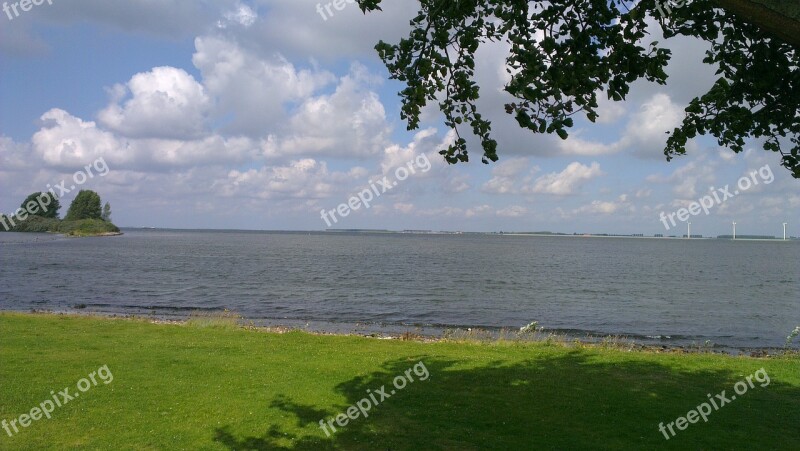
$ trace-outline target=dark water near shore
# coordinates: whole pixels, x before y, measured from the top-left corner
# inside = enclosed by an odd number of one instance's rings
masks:
[[[161,231],[126,230],[124,237],[71,239],[48,235],[0,233],[0,310],[69,310],[82,303],[87,311],[184,317],[194,310],[232,309],[249,319],[399,326],[517,328],[535,320],[547,328],[576,334],[624,335],[646,343],[681,345],[710,341],[718,345],[734,347],[782,347],[787,334],[800,323],[800,242],[634,239],[473,235],[434,235]]]

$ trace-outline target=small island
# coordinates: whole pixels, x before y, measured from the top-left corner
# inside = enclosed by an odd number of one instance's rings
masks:
[[[103,207],[100,196],[96,192],[89,190],[81,190],[72,202],[64,219],[59,219],[59,211],[61,207],[58,196],[51,192],[37,192],[29,195],[21,205],[19,209],[10,216],[0,214],[0,232],[55,233],[78,237],[97,236],[110,236],[121,235],[120,229],[111,222],[111,207],[107,201]]]

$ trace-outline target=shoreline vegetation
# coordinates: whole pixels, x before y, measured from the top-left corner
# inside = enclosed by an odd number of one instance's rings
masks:
[[[272,324],[259,323],[226,309],[222,311],[195,311],[184,318],[176,318],[151,314],[84,311],[86,304],[76,304],[72,309],[59,311],[34,309],[28,311],[0,310],[0,316],[4,313],[118,320],[140,321],[165,325],[215,327],[273,333],[299,332],[322,336],[347,336],[386,340],[412,341],[429,343],[444,342],[485,344],[510,343],[546,344],[567,347],[592,347],[630,352],[691,354],[710,354],[757,357],[800,356],[800,349],[793,348],[790,340],[782,347],[745,347],[719,346],[709,341],[689,345],[668,343],[660,344],[637,342],[635,338],[622,335],[578,335],[540,327],[537,321],[518,329],[508,328],[493,330],[477,327],[432,327],[389,325],[390,330],[367,327],[362,323],[340,324],[334,328],[317,327],[309,328],[309,321],[296,320],[282,323],[279,319],[271,319]]]
[[[50,391],[70,386],[94,369],[104,368],[115,377],[110,385],[100,384],[51,414],[9,436],[0,429],[0,449],[84,448],[89,449],[273,449],[296,450],[327,449],[598,449],[793,449],[800,439],[800,359],[796,354],[761,358],[703,353],[632,352],[611,347],[549,342],[383,340],[356,336],[312,334],[296,330],[256,329],[241,326],[236,315],[198,315],[184,322],[167,324],[137,319],[114,319],[89,316],[0,312],[3,344],[0,348],[0,419],[15,420],[49,397]],[[327,436],[318,424],[362,400],[368,393],[390,385],[416,362],[422,362],[431,376],[389,396],[369,411],[369,420],[354,420]],[[771,382],[753,390],[667,440],[658,428],[706,401],[708,393],[732,392],[744,376],[761,371]]]
[[[37,233],[51,233],[62,234],[69,237],[97,237],[122,235],[120,229],[111,222],[111,208],[108,202],[103,206],[99,195],[92,190],[81,190],[72,202],[64,219],[60,219],[58,211],[61,207],[58,196],[51,192],[41,192],[33,193],[27,197],[18,210],[10,216],[0,214],[0,232]]]
[[[91,237],[118,236],[123,234],[119,228],[112,223],[96,219],[87,219],[72,221],[43,218],[37,216],[33,216],[21,221],[17,222],[16,226],[11,228],[8,232],[27,233],[51,233],[64,235],[70,237]]]

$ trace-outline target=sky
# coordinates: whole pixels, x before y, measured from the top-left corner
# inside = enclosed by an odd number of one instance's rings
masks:
[[[380,39],[394,44],[407,35],[417,2],[402,0],[385,1],[384,11],[365,15],[351,2],[340,11],[313,0],[128,0],[44,0],[25,11],[9,3],[0,20],[0,212],[12,214],[29,193],[51,189],[62,197],[62,216],[79,189],[92,189],[112,205],[112,219],[118,226],[208,229],[288,230],[361,229],[593,233],[683,235],[690,221],[692,234],[708,236],[730,234],[735,220],[738,234],[781,236],[784,221],[791,235],[800,235],[800,186],[780,164],[780,155],[765,151],[753,140],[740,155],[719,146],[713,138],[702,137],[689,143],[688,155],[666,162],[663,151],[667,135],[679,122],[690,99],[707,91],[715,79],[715,68],[701,63],[707,44],[689,37],[661,41],[674,52],[667,86],[637,81],[625,102],[601,101],[597,124],[579,119],[568,140],[523,131],[502,107],[512,99],[502,89],[507,80],[505,43],[489,44],[478,51],[476,79],[481,86],[480,109],[493,123],[500,161],[489,165],[480,163],[481,148],[471,145],[471,162],[448,166],[437,152],[453,139],[435,104],[424,109],[419,129],[408,131],[400,116],[399,83],[392,80],[373,48]],[[651,39],[662,40],[658,29],[653,27]]]

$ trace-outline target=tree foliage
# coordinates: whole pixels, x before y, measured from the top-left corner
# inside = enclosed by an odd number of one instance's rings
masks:
[[[21,209],[29,212],[34,215],[46,218],[51,218],[56,219],[59,217],[58,212],[61,207],[58,197],[52,193],[37,192],[29,195],[21,205]]]
[[[87,219],[101,219],[102,215],[101,202],[101,198],[96,192],[89,190],[81,190],[71,204],[64,221],[73,221]]]
[[[667,84],[666,68],[672,53],[655,42],[648,44],[649,26],[657,21],[667,39],[680,35],[697,37],[712,44],[703,62],[719,66],[718,79],[707,93],[690,101],[682,124],[671,131],[664,153],[668,160],[685,153],[687,141],[699,135],[713,135],[721,145],[740,153],[749,137],[763,142],[764,149],[781,153],[781,164],[800,179],[800,60],[798,39],[791,33],[779,33],[767,18],[782,11],[778,8],[748,16],[743,14],[750,0],[695,0],[662,16],[657,10],[657,0],[628,1],[620,0],[421,0],[419,14],[411,21],[411,34],[396,44],[378,43],[375,48],[387,67],[391,78],[403,82],[401,116],[412,130],[418,127],[422,108],[430,102],[437,102],[448,126],[457,132],[455,142],[440,152],[449,163],[467,162],[469,155],[462,128],[466,126],[482,145],[484,163],[498,160],[497,143],[491,135],[491,122],[481,115],[476,105],[481,89],[475,82],[475,52],[485,43],[503,41],[511,47],[506,60],[510,79],[504,89],[516,99],[505,106],[506,112],[514,116],[519,125],[536,133],[556,134],[566,140],[578,113],[593,122],[598,118],[598,94],[618,102],[625,99],[633,82],[641,79],[660,84]],[[380,9],[381,0],[359,0],[363,12]],[[785,16],[797,26],[800,19]],[[760,0],[766,5],[776,0]]]
[[[81,190],[73,201],[64,220],[59,220],[57,212],[60,207],[57,196],[50,193],[33,193],[23,202],[19,214],[10,217],[0,214],[0,232],[7,231],[41,233],[47,232],[58,233],[75,236],[93,236],[120,233],[119,228],[110,222],[110,204],[106,203],[102,211],[100,207],[101,201],[99,195],[95,192]]]
[[[109,202],[106,202],[103,208],[101,219],[108,222],[111,222],[111,213],[112,215],[111,207]]]

